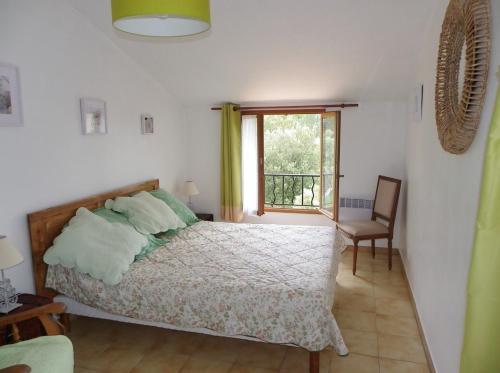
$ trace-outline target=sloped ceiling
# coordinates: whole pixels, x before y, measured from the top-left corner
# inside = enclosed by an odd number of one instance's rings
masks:
[[[414,82],[414,73],[423,43],[425,31],[434,7],[432,0],[211,0],[212,29],[205,34],[177,39],[147,38],[131,36],[115,30],[111,24],[110,0],[66,0],[106,34],[120,48],[157,79],[169,91],[187,105],[202,104],[214,104],[225,101],[244,102],[322,102],[379,99],[406,99]]]

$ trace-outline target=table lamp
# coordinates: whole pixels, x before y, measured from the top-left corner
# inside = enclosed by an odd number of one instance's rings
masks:
[[[188,204],[190,209],[192,209],[192,204],[191,197],[199,194],[199,190],[197,189],[196,184],[192,181],[187,181],[185,182],[184,193],[187,197],[188,195],[189,200]]]
[[[22,262],[23,258],[16,248],[7,240],[6,236],[0,236],[0,268],[1,272],[0,291],[0,313],[7,313],[20,306],[17,302],[17,296],[15,288],[11,284],[9,279],[5,278],[4,273],[4,269],[12,267]]]

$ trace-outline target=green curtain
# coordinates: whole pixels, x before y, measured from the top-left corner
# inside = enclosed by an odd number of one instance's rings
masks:
[[[469,276],[466,319],[464,339],[461,362],[461,373],[487,373],[500,372],[500,88],[499,90],[488,138],[483,171],[483,176],[476,228],[476,233]]]
[[[221,133],[221,219],[236,222],[241,221],[243,217],[242,188],[242,172],[241,168],[242,162],[241,137],[241,114],[239,110],[235,111],[238,106],[233,104],[224,104],[222,108]]]

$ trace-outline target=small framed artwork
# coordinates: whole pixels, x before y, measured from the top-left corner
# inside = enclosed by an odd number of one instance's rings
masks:
[[[423,84],[420,84],[415,88],[413,104],[414,108],[413,109],[413,116],[415,121],[421,121],[422,119],[423,103],[423,98],[424,88]]]
[[[82,133],[86,135],[101,134],[106,134],[107,132],[106,105],[105,101],[100,99],[82,98],[80,101],[81,113],[81,117]]]
[[[19,76],[17,67],[9,64],[0,64],[0,126],[22,126],[22,116],[20,92]]]
[[[141,117],[141,130],[142,134],[154,134],[154,119],[151,115],[147,114],[142,114]]]

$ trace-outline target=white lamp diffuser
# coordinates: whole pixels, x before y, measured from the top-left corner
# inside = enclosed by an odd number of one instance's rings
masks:
[[[185,184],[184,189],[184,193],[187,197],[188,196],[189,201],[188,204],[191,209],[192,209],[192,202],[191,200],[192,196],[199,195],[199,191],[197,188],[196,184],[192,181],[186,181]]]

